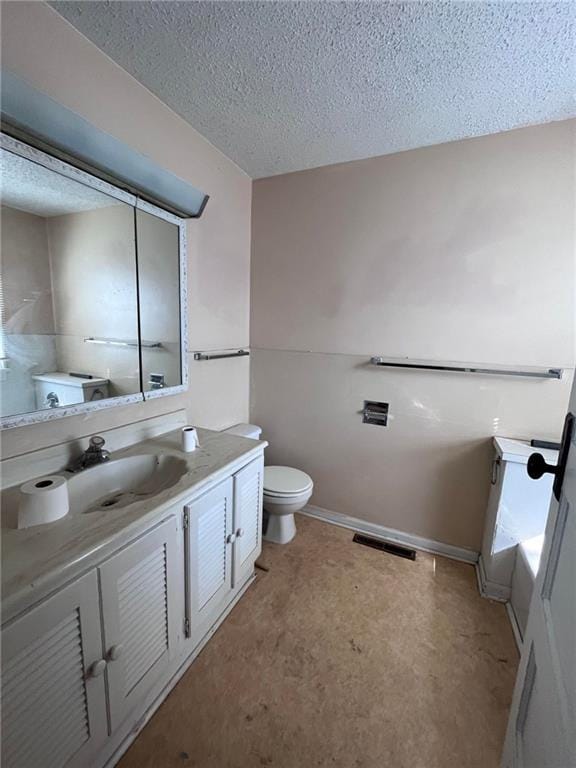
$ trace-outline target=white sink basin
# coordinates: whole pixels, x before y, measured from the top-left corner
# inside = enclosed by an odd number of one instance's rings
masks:
[[[176,484],[185,473],[187,468],[186,462],[178,457],[167,455],[142,454],[110,461],[82,471],[70,477],[68,484],[70,503],[70,513],[85,513],[121,508],[138,501],[152,497]]]

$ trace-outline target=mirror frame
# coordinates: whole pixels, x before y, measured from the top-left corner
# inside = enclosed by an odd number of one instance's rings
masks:
[[[128,204],[134,208],[154,215],[178,226],[179,230],[179,287],[180,305],[179,309],[180,327],[181,384],[165,388],[112,397],[97,401],[0,417],[0,430],[24,426],[70,416],[88,413],[112,407],[122,406],[185,392],[188,388],[188,334],[186,228],[186,220],[179,217],[128,192],[78,168],[5,133],[0,132],[0,148],[13,153]],[[135,269],[138,270],[138,254],[136,253]],[[140,371],[140,379],[142,384],[142,371]]]

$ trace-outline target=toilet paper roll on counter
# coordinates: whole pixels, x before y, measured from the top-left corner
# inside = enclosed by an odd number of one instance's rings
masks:
[[[67,479],[59,475],[53,475],[34,479],[23,484],[20,488],[20,496],[18,512],[18,528],[26,528],[55,521],[65,516],[69,510],[69,500]]]

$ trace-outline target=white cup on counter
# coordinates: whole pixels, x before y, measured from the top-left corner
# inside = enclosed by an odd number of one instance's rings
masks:
[[[191,426],[187,426],[182,429],[182,450],[185,452],[191,452],[195,450],[199,447],[199,440],[197,431],[195,427]]]

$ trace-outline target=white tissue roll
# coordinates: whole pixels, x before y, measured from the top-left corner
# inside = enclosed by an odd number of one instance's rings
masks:
[[[198,435],[196,429],[190,426],[188,426],[182,429],[182,448],[184,452],[191,452],[195,450],[199,445]]]
[[[23,484],[20,488],[20,496],[18,516],[18,528],[24,528],[52,522],[65,516],[69,510],[68,484],[66,477],[55,475],[33,479]]]

